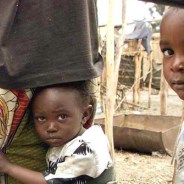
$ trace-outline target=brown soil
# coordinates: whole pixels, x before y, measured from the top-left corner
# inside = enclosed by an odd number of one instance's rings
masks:
[[[173,171],[174,167],[171,163],[172,157],[158,153],[152,153],[155,155],[147,155],[139,153],[133,153],[125,151],[119,151],[115,150],[115,156],[116,170],[119,181],[120,184],[171,184],[172,182]],[[148,109],[138,108],[132,112],[131,107],[126,105],[127,109],[124,109],[124,113],[143,114],[160,115],[160,98],[159,94],[153,94],[151,97],[151,107]],[[168,103],[167,108],[167,115],[172,116],[177,116],[181,117],[182,113],[182,102],[172,90],[169,90],[168,94],[167,103]],[[147,91],[143,91],[141,94],[141,106],[147,107],[148,101]],[[130,103],[132,102],[132,95],[131,93],[127,96],[126,101]]]
[[[126,152],[127,151],[115,151],[115,158],[117,177],[120,184],[171,184],[172,182],[173,170],[173,166],[171,163],[172,158],[170,156],[166,155],[162,155],[158,153],[155,154],[155,156],[142,154]]]

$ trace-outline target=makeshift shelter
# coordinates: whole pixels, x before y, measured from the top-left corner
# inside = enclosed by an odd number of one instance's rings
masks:
[[[151,24],[148,23],[143,21],[137,21],[136,20],[135,25],[133,32],[127,35],[126,34],[126,39],[124,43],[124,47],[122,55],[122,59],[119,74],[120,80],[120,84],[124,85],[123,80],[124,82],[124,77],[129,87],[134,85],[133,90],[134,93],[133,98],[133,102],[134,104],[138,104],[139,102],[140,88],[143,83],[145,80],[148,74],[152,64],[151,53],[152,50],[151,47],[152,31]],[[129,78],[131,80],[128,82]]]
[[[151,153],[155,151],[163,152],[172,155],[174,151],[174,147],[177,136],[181,126],[181,122],[180,117],[167,116],[143,114],[137,115],[133,113],[131,115],[131,110],[135,110],[139,108],[145,108],[140,105],[139,96],[141,89],[148,88],[148,96],[150,96],[152,92],[152,89],[160,90],[160,84],[162,64],[162,54],[159,47],[159,41],[160,37],[159,33],[152,33],[151,30],[150,23],[138,22],[138,23],[134,30],[131,34],[128,34],[125,40],[122,55],[121,63],[119,71],[119,83],[117,93],[117,105],[122,104],[122,106],[119,106],[120,111],[116,111],[114,115],[114,123],[113,127],[114,133],[114,144],[116,148],[124,149],[129,150],[141,152]],[[129,90],[129,89],[133,90],[133,103],[128,103],[124,100],[126,95],[125,92]],[[103,114],[99,114],[96,119],[96,123],[104,125],[104,118]],[[122,26],[115,26],[115,47],[116,45],[116,39]],[[124,108],[123,104],[127,104],[132,107],[128,114],[124,113],[125,108]],[[151,102],[149,100],[146,108],[148,109]],[[101,32],[105,32],[104,29],[106,28],[100,28]],[[104,53],[105,51],[105,42],[103,42]]]

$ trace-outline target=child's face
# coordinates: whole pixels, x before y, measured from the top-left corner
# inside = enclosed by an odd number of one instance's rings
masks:
[[[183,10],[179,9],[180,10],[173,10],[168,14],[166,16],[163,20],[161,24],[160,47],[163,53],[163,70],[165,78],[173,90],[177,93],[180,98],[184,100],[184,8]]]
[[[35,98],[32,108],[35,126],[38,134],[42,141],[53,147],[63,146],[63,145],[77,136],[84,132],[83,124],[84,124],[90,114],[88,110],[81,105],[78,93],[77,91],[61,87],[56,87],[50,88],[45,89],[38,94]]]

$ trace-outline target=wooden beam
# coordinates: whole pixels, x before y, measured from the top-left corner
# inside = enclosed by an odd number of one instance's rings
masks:
[[[113,129],[113,123],[114,109],[115,101],[114,74],[114,5],[115,1],[113,0],[109,0],[109,18],[107,28],[107,35],[106,54],[106,94],[105,113],[105,132],[109,140],[110,144],[112,158],[114,159],[114,148]]]

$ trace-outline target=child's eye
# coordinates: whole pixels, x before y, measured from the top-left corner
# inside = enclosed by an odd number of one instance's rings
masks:
[[[43,122],[47,119],[45,117],[41,116],[37,117],[35,117],[33,118],[37,121]]]
[[[163,49],[162,52],[165,57],[169,57],[173,55],[174,53],[175,52],[171,49]]]
[[[62,114],[58,116],[58,120],[61,121],[66,119],[67,117],[67,115],[66,114]]]

